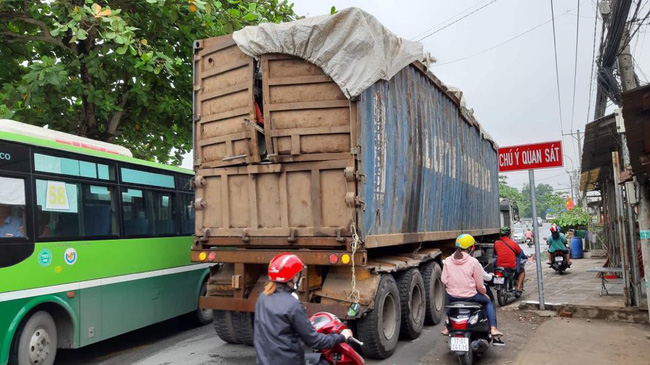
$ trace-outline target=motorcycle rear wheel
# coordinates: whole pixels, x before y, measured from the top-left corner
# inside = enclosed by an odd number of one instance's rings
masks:
[[[507,305],[508,300],[507,291],[508,290],[503,289],[501,290],[497,290],[497,300],[499,304],[499,306],[503,307],[503,306]]]
[[[468,352],[463,355],[458,355],[459,363],[462,365],[472,365],[473,363],[474,358],[474,354],[471,348],[470,348]]]

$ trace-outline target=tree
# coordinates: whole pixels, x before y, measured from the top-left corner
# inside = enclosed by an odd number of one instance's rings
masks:
[[[538,217],[545,218],[547,211],[560,211],[564,205],[564,199],[561,193],[554,192],[553,186],[546,184],[538,184],[535,190],[537,214]],[[530,197],[530,188],[528,184],[525,184],[522,189],[522,193],[524,201],[520,209],[523,216],[530,217],[532,216],[531,202]]]
[[[192,43],[197,39],[227,34],[244,26],[267,22],[280,22],[294,19],[293,5],[284,0],[112,0],[77,0],[39,1],[3,0],[0,4],[0,117],[11,117],[20,121],[126,146],[136,157],[180,164],[181,156],[192,148]]]

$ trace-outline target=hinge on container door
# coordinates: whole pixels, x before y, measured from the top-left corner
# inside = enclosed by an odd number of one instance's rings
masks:
[[[361,207],[364,212],[365,210],[366,205],[365,201],[361,200],[354,192],[349,192],[347,193],[346,194],[345,201],[348,207]]]
[[[367,179],[366,175],[359,172],[360,171],[355,171],[354,167],[346,167],[344,171],[344,175],[346,179],[346,181],[351,182],[357,180],[357,181],[361,181],[362,183],[366,183]]]
[[[246,244],[250,243],[251,239],[251,238],[248,234],[248,232],[246,228],[244,228],[243,231],[241,238],[242,241]]]
[[[209,241],[210,232],[209,228],[203,228],[202,233],[203,233],[201,237],[199,238],[199,242],[203,243]]]
[[[202,198],[196,198],[193,205],[195,210],[201,210],[207,205],[206,201]]]
[[[351,148],[351,153],[355,158],[358,161],[360,161],[361,157],[361,148],[360,146],[356,146]]]
[[[193,189],[197,189],[197,188],[205,186],[205,182],[206,182],[205,178],[202,176],[198,175],[191,179],[191,185]]]

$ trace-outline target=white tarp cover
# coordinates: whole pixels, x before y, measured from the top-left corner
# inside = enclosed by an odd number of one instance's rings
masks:
[[[357,8],[347,8],[334,14],[301,19],[296,21],[278,24],[267,23],[256,26],[249,26],[233,34],[233,39],[244,53],[256,58],[264,54],[275,53],[288,54],[302,58],[322,68],[338,85],[348,98],[356,97],[377,81],[381,79],[388,80],[409,64],[423,58],[423,49],[421,44],[403,39],[395,35],[386,28],[373,16]]]
[[[16,178],[0,177],[0,204],[9,205],[17,205],[24,206],[26,201],[25,197],[25,193],[24,180]]]

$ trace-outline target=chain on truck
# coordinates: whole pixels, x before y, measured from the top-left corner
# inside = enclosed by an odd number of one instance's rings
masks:
[[[214,326],[219,337],[229,343],[253,344],[254,305],[266,282],[266,265],[277,253],[295,252],[306,264],[297,293],[309,313],[325,310],[349,321],[364,344],[364,356],[384,359],[392,354],[399,338],[416,339],[425,325],[437,324],[443,318],[445,294],[440,278],[443,252],[451,248],[457,235],[465,232],[486,240],[499,232],[499,208],[496,146],[461,102],[462,93],[441,83],[422,61],[422,45],[396,37],[364,11],[352,8],[327,16],[304,19],[281,25],[269,24],[247,28],[229,35],[194,42],[194,138],[196,234],[190,257],[194,262],[213,263],[206,296],[201,298],[200,306],[214,309]]]

